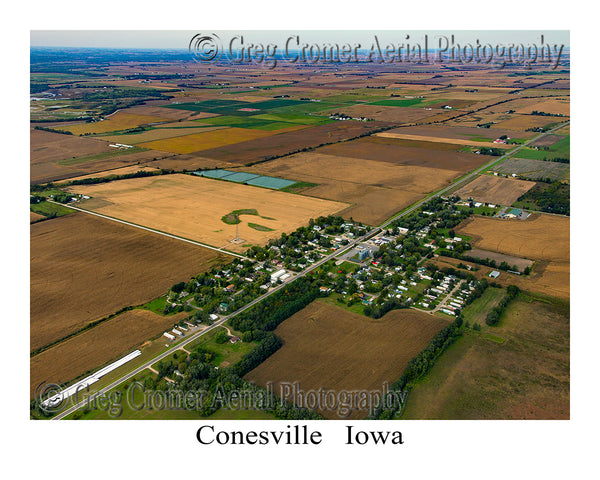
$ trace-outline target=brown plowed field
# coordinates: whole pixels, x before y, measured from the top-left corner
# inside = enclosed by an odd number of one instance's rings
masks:
[[[68,179],[72,177],[75,177],[133,165],[144,164],[151,161],[173,156],[175,154],[164,152],[160,152],[151,150],[129,153],[125,150],[119,150],[116,152],[113,147],[109,153],[104,152],[97,158],[86,159],[82,157],[81,161],[75,160],[71,164],[65,165],[54,162],[39,163],[31,166],[30,173],[30,183],[35,184]],[[110,155],[111,153],[117,153],[115,155]],[[101,155],[108,155],[104,157]]]
[[[278,394],[282,382],[299,382],[302,390],[317,390],[322,387],[326,390],[381,390],[383,382],[392,382],[400,378],[408,362],[424,349],[435,333],[448,324],[446,320],[415,310],[394,310],[377,321],[320,301],[316,301],[280,324],[275,332],[284,342],[284,346],[247,375],[246,379],[263,386],[270,382],[274,382],[274,391]],[[366,417],[368,411],[354,411],[350,418]],[[321,411],[328,418],[340,418],[335,411]]]
[[[424,148],[401,146],[401,140],[373,136],[328,146],[321,148],[318,152],[333,155],[367,159],[396,164],[435,168],[464,172],[472,170],[486,162],[489,158],[481,155],[452,151],[443,151]]]
[[[36,386],[43,382],[60,384],[74,379],[109,362],[117,360],[142,343],[161,334],[183,318],[190,314],[183,312],[170,316],[162,316],[147,310],[135,309],[123,313],[40,353],[30,359],[30,394],[32,394]]]
[[[32,169],[39,164],[54,162],[75,157],[78,157],[112,151],[108,141],[99,139],[87,138],[71,135],[67,135],[40,130],[30,129],[30,162]]]
[[[463,199],[467,199],[471,197],[476,201],[489,203],[506,206],[510,206],[521,196],[535,186],[535,182],[528,181],[511,178],[506,178],[488,175],[481,175],[454,193]]]
[[[192,276],[210,268],[220,259],[225,263],[231,258],[203,248],[83,213],[75,213],[31,225],[30,304],[30,350],[35,350],[67,335],[126,306],[143,304],[163,294],[175,283],[188,280]]]
[[[459,176],[461,172],[416,166],[396,165],[385,162],[330,155],[314,152],[307,152],[259,164],[251,167],[244,167],[242,171],[247,171],[318,184],[318,186],[303,190],[304,195],[330,199],[352,204],[354,205],[343,212],[342,216],[372,225],[379,224],[397,212],[431,192],[446,186],[453,179]]]
[[[426,110],[422,108],[387,106],[379,105],[357,104],[352,106],[341,106],[328,112],[330,114],[342,112],[353,117],[364,117],[380,121],[399,123],[412,123],[435,115],[441,112],[434,110]]]
[[[201,156],[218,160],[222,160],[243,165],[254,162],[263,160],[267,157],[286,154],[305,148],[317,147],[322,144],[338,142],[361,135],[390,124],[382,122],[373,122],[341,121],[334,124],[326,124],[291,132],[281,133],[264,138],[243,142],[203,151],[197,152]]]

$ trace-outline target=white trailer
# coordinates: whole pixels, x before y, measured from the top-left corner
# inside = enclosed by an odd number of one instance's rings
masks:
[[[170,340],[173,341],[175,338],[175,336],[167,332],[164,332],[163,335],[164,336]]]

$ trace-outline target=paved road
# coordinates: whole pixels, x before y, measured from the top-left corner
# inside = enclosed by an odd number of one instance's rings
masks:
[[[569,123],[569,121],[557,127],[531,139],[510,152],[500,157],[496,157],[491,161],[435,194],[420,201],[396,216],[386,221],[379,226],[371,230],[361,237],[354,240],[347,245],[324,257],[296,275],[291,277],[281,284],[229,315],[222,318],[209,327],[188,337],[176,344],[177,349],[183,347],[196,340],[201,336],[225,323],[230,319],[242,313],[295,280],[304,276],[328,261],[335,258],[341,253],[351,249],[380,232],[390,224],[399,218],[409,214],[432,198],[442,195],[449,190],[466,181],[473,178],[493,164],[500,161],[543,136],[550,134]],[[108,392],[122,383],[132,378],[153,364],[169,356],[175,350],[171,348],[140,366],[98,391],[98,395]],[[231,255],[246,258],[223,250],[162,232],[151,229],[75,207],[69,207],[80,211],[122,223],[170,237],[216,250]],[[52,420],[59,420],[69,415],[84,406],[86,402],[82,401],[55,416]]]

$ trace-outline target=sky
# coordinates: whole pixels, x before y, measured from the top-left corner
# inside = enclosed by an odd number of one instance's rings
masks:
[[[218,30],[93,30],[30,30],[30,46],[35,47],[41,46],[54,47],[110,48],[187,49],[191,38],[198,33],[207,34],[215,32],[224,43],[237,35],[243,35],[245,43],[274,43],[282,46],[289,36],[299,35],[301,43],[318,43],[327,42],[371,45],[375,34],[381,41],[397,43],[407,42],[406,35],[410,37],[408,41],[423,41],[427,33],[430,48],[436,48],[440,40],[440,35],[449,38],[454,33],[456,43],[469,42],[475,44],[476,40],[493,45],[514,43],[539,44],[543,34],[546,43],[569,46],[570,42],[569,30],[550,30],[476,31],[454,30],[450,31],[428,30],[415,31],[409,30],[348,30],[344,31],[292,30],[252,30],[248,31]]]

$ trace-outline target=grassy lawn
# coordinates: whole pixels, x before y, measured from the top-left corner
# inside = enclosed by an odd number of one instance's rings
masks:
[[[349,311],[364,316],[364,307],[366,306],[359,301],[348,307],[347,302],[340,303],[336,300],[339,298],[343,298],[346,296],[333,292],[327,297],[321,297],[317,299],[317,300]]]
[[[138,307],[138,308],[148,310],[158,314],[163,315],[164,309],[166,305],[166,296],[162,296],[155,299],[145,304]],[[176,312],[172,312],[173,315]]]
[[[214,329],[203,335],[196,341],[185,347],[187,351],[191,351],[196,347],[200,346],[214,354],[214,358],[212,362],[215,366],[224,367],[235,364],[247,353],[256,347],[257,342],[250,342],[248,343],[240,341],[234,344],[227,342],[219,344],[214,340],[217,333],[222,327]],[[239,332],[235,332],[229,327],[232,334],[239,335]]]
[[[483,327],[481,328],[486,328],[485,319],[487,315],[500,301],[504,297],[505,293],[503,288],[488,287],[482,295],[482,296],[463,309],[464,318],[465,322],[469,322],[470,325],[477,323]]]
[[[65,206],[52,203],[44,201],[37,204],[30,204],[30,211],[49,217],[55,216],[57,217],[69,214],[75,211]]]

